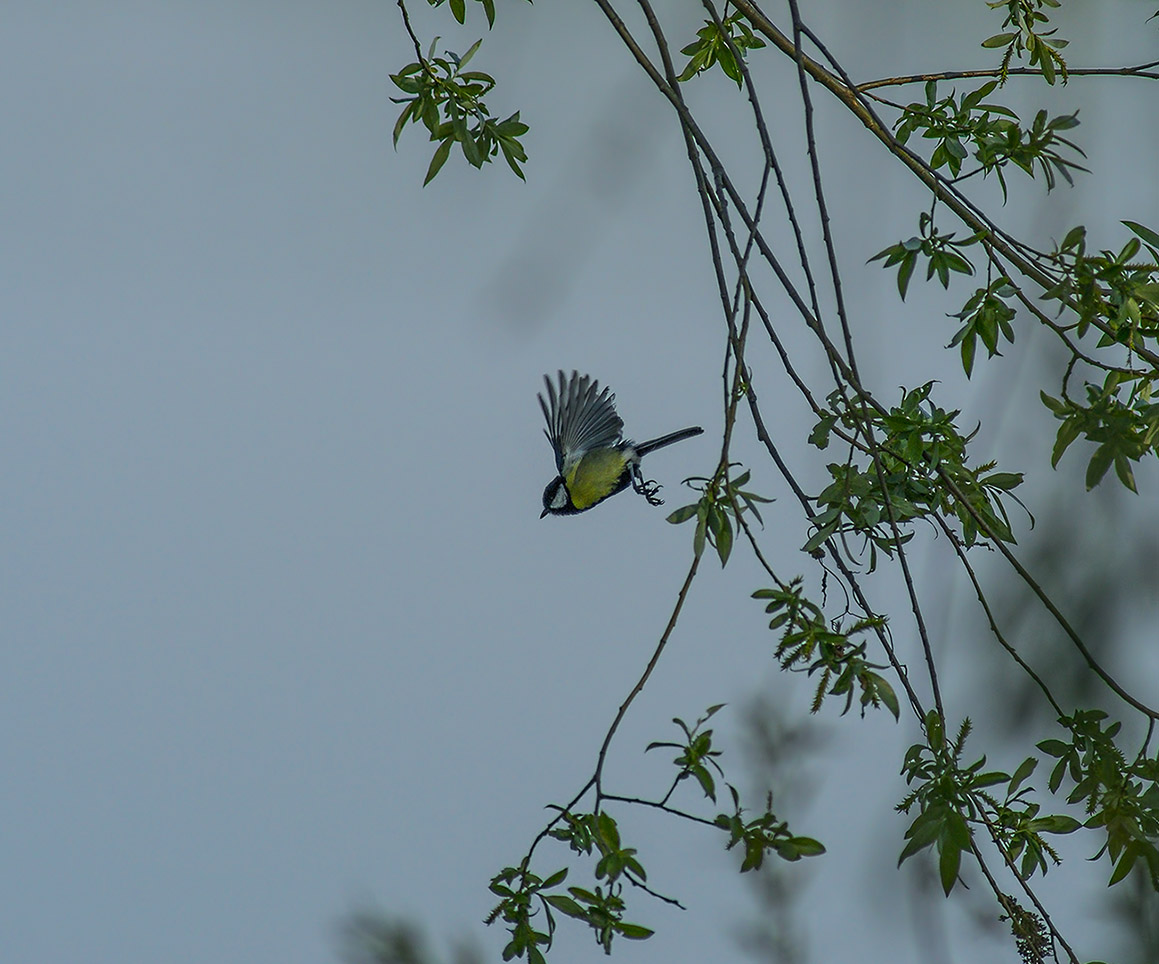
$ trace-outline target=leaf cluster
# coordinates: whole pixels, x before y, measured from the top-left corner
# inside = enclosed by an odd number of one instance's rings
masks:
[[[570,871],[565,867],[543,880],[524,866],[505,868],[491,880],[490,890],[502,900],[487,918],[488,925],[501,917],[508,925],[511,939],[503,950],[503,961],[526,957],[531,964],[544,964],[546,951],[550,950],[556,929],[555,911],[586,923],[593,929],[598,944],[609,954],[615,936],[636,940],[649,938],[654,932],[647,927],[622,920],[626,907],[622,894],[621,875],[640,883],[646,879],[646,872],[636,857],[636,850],[622,845],[616,821],[606,812],[574,814],[561,810],[564,825],[550,834],[557,839],[566,840],[577,853],[591,854],[595,850],[599,855],[594,873],[596,879],[605,882],[590,889],[576,886],[568,887],[566,893],[548,893],[563,883]],[[540,926],[535,919],[542,913],[544,923]]]
[[[1057,175],[1072,184],[1071,169],[1087,170],[1061,153],[1062,148],[1085,156],[1080,148],[1060,133],[1078,126],[1077,112],[1051,118],[1044,109],[1038,111],[1029,127],[1023,127],[1014,111],[1003,105],[984,101],[998,86],[998,81],[990,81],[959,97],[954,91],[942,98],[937,97],[937,80],[929,80],[925,86],[925,101],[908,103],[895,123],[898,140],[905,145],[914,133],[937,142],[927,163],[934,170],[945,168],[955,177],[959,177],[964,162],[972,151],[983,175],[997,174],[1005,200],[1008,191],[1003,168],[1012,163],[1033,177],[1037,169],[1042,172],[1048,191],[1057,185]]]
[[[1070,42],[1053,36],[1058,30],[1042,30],[1041,25],[1048,23],[1048,16],[1042,11],[1044,7],[1057,8],[1061,5],[1059,0],[995,0],[986,4],[992,9],[1005,9],[1007,14],[1001,26],[1013,28],[987,38],[981,45],[986,48],[1005,48],[1002,63],[1002,78],[1004,82],[1012,57],[1026,55],[1029,66],[1038,66],[1045,81],[1052,86],[1060,73],[1065,84],[1068,78],[1066,62],[1058,51],[1066,47]]]
[[[783,588],[756,590],[752,598],[767,599],[766,612],[772,616],[769,627],[782,632],[775,654],[783,669],[820,675],[811,708],[812,713],[818,712],[826,696],[845,696],[843,715],[850,710],[855,693],[859,692],[862,717],[868,705],[877,708],[883,704],[898,720],[899,703],[891,684],[877,671],[886,668],[866,660],[867,645],[865,641],[855,642],[853,638],[885,624],[882,618],[864,618],[855,620],[846,628],[839,620],[827,621],[820,606],[804,596],[801,580],[799,576]]]
[[[934,382],[904,393],[900,404],[883,414],[868,406],[853,407],[836,391],[828,397],[832,409],[824,412],[809,438],[812,443],[823,450],[836,426],[843,426],[845,438],[853,438],[866,423],[883,436],[878,444],[878,463],[852,443],[845,463],[831,463],[827,468],[833,480],[815,499],[820,511],[812,520],[815,531],[803,548],[811,552],[833,536],[862,535],[870,551],[870,570],[876,567],[876,549],[891,557],[897,545],[907,543],[914,533],[908,529],[895,538],[893,522],[899,527],[935,513],[944,518],[957,517],[966,547],[974,545],[981,533],[1008,543],[1016,542],[1004,501],[1022,481],[1022,473],[994,472],[993,461],[974,468],[968,465],[967,445],[976,432],[963,436],[954,422],[961,411],[946,411],[929,401]]]
[[[683,83],[708,70],[717,63],[725,74],[741,87],[743,75],[736,53],[743,57],[746,51],[766,47],[765,42],[754,33],[742,12],[738,11],[718,21],[706,20],[704,25],[697,33],[697,40],[682,48],[681,52],[690,58],[677,79]]]
[[[755,818],[746,820],[735,788],[730,785],[729,789],[733,798],[735,810],[732,814],[718,814],[715,820],[716,825],[729,833],[729,842],[726,847],[729,851],[738,844],[743,844],[742,873],[758,869],[762,866],[766,855],[770,852],[789,862],[795,862],[803,857],[818,856],[825,853],[825,846],[813,838],[793,835],[784,821],[778,819],[772,808],[772,794],[768,794],[765,811]]]
[[[512,171],[523,180],[524,176],[520,165],[528,159],[520,139],[530,128],[519,120],[519,111],[503,120],[497,120],[490,113],[483,98],[495,87],[495,79],[485,72],[464,70],[483,42],[477,40],[462,57],[448,50],[444,56],[434,55],[439,37],[434,39],[427,55],[391,75],[391,80],[406,96],[391,100],[404,106],[393,128],[393,140],[396,145],[406,123],[422,123],[428,132],[430,141],[438,143],[424,179],[424,186],[437,175],[447,160],[454,145],[458,144],[465,159],[474,167],[480,168],[501,152]]]
[[[982,342],[990,358],[1001,355],[998,349],[1000,338],[1010,343],[1015,341],[1015,333],[1011,323],[1017,313],[1008,301],[1015,296],[1017,290],[1005,276],[983,288],[979,288],[967,301],[961,312],[949,315],[962,321],[963,325],[955,334],[947,347],[960,346],[963,368],[967,377],[971,377],[978,339]]]
[[[772,500],[742,488],[748,483],[751,473],[747,470],[733,480],[728,473],[736,463],[731,463],[712,478],[696,477],[685,479],[683,484],[702,493],[699,501],[676,509],[667,518],[668,523],[681,524],[695,517],[696,523],[693,540],[694,553],[698,559],[703,552],[706,541],[716,549],[723,569],[727,562],[734,542],[734,523],[739,526],[740,515],[749,510],[760,523],[764,524],[756,504],[772,502]]]
[[[925,258],[927,267],[926,276],[927,282],[936,274],[943,287],[948,289],[951,273],[970,275],[974,274],[974,266],[964,254],[964,249],[980,241],[983,235],[976,233],[960,241],[955,240],[956,233],[941,234],[934,224],[932,216],[923,211],[919,217],[919,234],[885,248],[869,259],[868,263],[882,259],[884,269],[898,265],[897,285],[900,296],[904,301],[912,275],[920,257]]]
[[[725,782],[733,803],[732,813],[718,813],[712,823],[729,834],[726,851],[742,844],[743,856],[740,871],[744,873],[759,868],[770,851],[790,863],[806,856],[816,856],[825,852],[824,845],[812,838],[794,835],[785,821],[778,819],[772,808],[772,793],[767,794],[765,810],[756,817],[746,819],[746,811],[741,805],[739,792],[732,784]],[[712,747],[713,730],[701,728],[724,704],[709,707],[692,727],[679,718],[673,720],[685,736],[683,743],[653,742],[646,749],[670,748],[682,751],[672,762],[678,769],[677,777],[661,805],[665,805],[678,785],[690,776],[697,780],[705,797],[716,803],[716,784],[711,770],[723,778],[724,773],[716,759],[721,753]]]
[[[1123,344],[1129,353],[1145,346],[1159,345],[1159,234],[1137,222],[1123,222],[1135,235],[1117,253],[1106,250],[1092,256],[1086,253],[1084,229],[1080,226],[1070,230],[1052,259],[1063,273],[1059,281],[1044,293],[1044,298],[1053,299],[1076,312],[1078,317],[1069,327],[1082,339],[1100,320],[1098,349]],[[1044,404],[1060,422],[1051,462],[1055,466],[1070,445],[1080,436],[1097,445],[1088,462],[1086,481],[1088,490],[1098,484],[1112,465],[1122,485],[1137,492],[1132,465],[1151,451],[1159,455],[1159,405],[1152,401],[1158,372],[1152,367],[1138,370],[1110,369],[1101,385],[1085,380],[1085,402],[1081,402],[1067,394],[1065,378],[1061,398],[1039,393]],[[1133,261],[1145,246],[1151,261]]]
[[[625,883],[647,890],[647,873],[635,848],[624,845],[616,819],[598,804],[595,812],[576,812],[568,808],[552,807],[558,815],[544,834],[568,845],[573,853],[595,857],[593,888],[573,886],[560,890],[570,870],[566,867],[543,879],[529,870],[530,853],[519,866],[504,867],[491,881],[490,890],[501,900],[485,920],[488,925],[502,918],[511,937],[503,952],[503,959],[525,958],[532,964],[542,964],[553,943],[556,927],[556,912],[585,923],[594,931],[597,944],[608,954],[616,936],[640,941],[653,935],[652,929],[623,920],[627,905],[623,897]],[[667,805],[678,785],[693,777],[706,798],[716,802],[716,778],[725,776],[717,760],[722,754],[713,747],[713,731],[703,725],[725,705],[719,704],[708,708],[691,726],[678,717],[673,720],[684,736],[681,742],[660,741],[649,744],[645,751],[667,748],[679,751],[673,762],[678,772],[663,799],[656,801],[634,800],[622,797],[607,797],[626,803],[646,804],[698,823],[715,827],[727,834],[726,851],[743,844],[742,873],[758,868],[770,851],[789,862],[824,853],[824,845],[812,838],[794,835],[772,810],[772,793],[763,812],[753,818],[746,815],[735,787],[725,782],[733,803],[731,812],[717,813],[713,819],[695,816]]]
[[[1154,888],[1159,889],[1159,754],[1150,759],[1142,752],[1129,764],[1114,741],[1122,726],[1119,722],[1105,723],[1109,715],[1101,710],[1079,710],[1070,716],[1060,718],[1060,723],[1070,731],[1070,742],[1049,738],[1036,744],[1040,750],[1058,761],[1049,775],[1049,788],[1056,793],[1067,775],[1075,784],[1067,798],[1068,803],[1082,804],[1088,816],[1083,827],[1104,829],[1107,839],[1093,859],[1107,853],[1114,867],[1108,885],[1122,881],[1141,858],[1147,868]]]
[[[936,710],[929,710],[925,719],[926,742],[912,745],[906,753],[902,771],[908,785],[915,786],[896,807],[907,815],[916,805],[918,812],[904,836],[908,841],[899,856],[899,865],[910,857],[932,846],[938,851],[940,880],[947,897],[958,880],[962,852],[973,848],[973,826],[984,825],[990,829],[1012,868],[1021,857],[1017,872],[1025,880],[1037,870],[1047,872],[1047,854],[1056,865],[1060,859],[1042,834],[1067,834],[1079,829],[1079,821],[1065,815],[1038,816],[1041,807],[1026,798],[1033,788],[1023,785],[1033,772],[1038,760],[1029,757],[1012,775],[1001,771],[985,771],[985,755],[965,766],[962,762],[964,747],[972,727],[968,719],[964,720],[954,741],[946,740],[942,720]],[[988,788],[1005,783],[1008,787],[1001,803],[988,792]]]
[[[1105,249],[1096,254],[1087,254],[1085,228],[1078,226],[1070,230],[1049,261],[1062,274],[1058,281],[1043,292],[1043,299],[1058,301],[1063,308],[1072,308],[1078,316],[1072,326],[1079,337],[1084,337],[1099,319],[1107,322],[1098,342],[1100,348],[1116,344],[1135,349],[1159,339],[1159,233],[1137,222],[1126,220],[1122,222],[1136,237],[1128,240],[1118,252]],[[1150,261],[1135,261],[1143,247],[1147,251]]]
[[[681,750],[672,762],[679,768],[676,784],[690,777],[696,778],[706,797],[716,802],[715,782],[711,769],[723,777],[723,771],[715,758],[721,756],[721,752],[712,748],[713,729],[701,730],[702,725],[726,704],[718,704],[711,707],[690,727],[679,717],[673,718],[673,722],[683,731],[685,739],[683,743],[662,741],[652,742],[645,748],[645,752],[660,748],[668,748]]]

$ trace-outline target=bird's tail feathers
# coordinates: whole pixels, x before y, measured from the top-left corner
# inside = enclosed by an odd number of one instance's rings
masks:
[[[703,428],[694,426],[653,439],[633,446],[638,456],[642,457],[650,452],[686,439],[702,434]]]

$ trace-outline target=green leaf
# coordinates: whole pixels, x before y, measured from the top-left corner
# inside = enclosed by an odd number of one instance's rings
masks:
[[[917,263],[915,254],[910,253],[904,259],[898,273],[897,280],[897,284],[900,296],[904,302],[910,280]]]
[[[721,511],[719,524],[716,536],[716,546],[721,562],[722,568],[726,565],[733,545],[733,533],[731,525],[726,515]]]
[[[806,543],[802,548],[803,552],[811,553],[820,548],[826,541],[837,529],[838,525],[838,521],[833,521],[820,528]]]
[[[566,877],[569,869],[565,867],[549,877],[540,884],[540,889],[545,890],[556,886],[562,882]]]
[[[898,721],[900,717],[899,702],[895,692],[891,685],[886,679],[875,673],[868,674],[873,680],[875,694],[893,715]]]
[[[1039,761],[1034,757],[1028,757],[1023,762],[1016,770],[1010,780],[1009,786],[1007,791],[1008,795],[1012,795],[1024,781],[1032,775]]]
[[[615,925],[616,932],[627,939],[634,940],[643,940],[652,936],[654,931],[641,925],[621,922]]]
[[[1117,453],[1114,459],[1114,463],[1116,474],[1123,485],[1131,491],[1137,494],[1137,490],[1132,468],[1130,462],[1126,456],[1121,453]]]
[[[1062,400],[1056,399],[1040,390],[1040,398],[1044,405],[1054,414],[1058,416],[1065,416],[1068,411],[1066,404]]]
[[[994,48],[1007,46],[1014,40],[1017,34],[1013,33],[1001,33],[992,36],[983,41],[980,45],[984,48]]]
[[[1082,426],[1080,420],[1076,418],[1069,418],[1060,425],[1052,451],[1051,462],[1052,468],[1055,468],[1068,447],[1076,440],[1081,433]]]
[[[565,895],[544,895],[543,899],[553,907],[568,916],[577,919],[584,920],[588,920],[588,914],[582,906],[573,899]]]
[[[1008,491],[1016,487],[1022,483],[1023,479],[1023,473],[998,472],[985,477],[982,481],[985,485]]]
[[[715,803],[716,799],[715,790],[715,785],[711,774],[702,766],[696,766],[691,771],[700,785],[706,797],[710,799]]]
[[[413,113],[417,101],[411,101],[401,112],[395,124],[392,134],[392,140],[393,144],[397,149],[397,142],[406,123]]]
[[[449,138],[443,141],[436,150],[429,165],[423,184],[424,187],[436,176],[441,168],[445,163],[449,155],[453,143],[453,139]]]
[[[972,370],[976,348],[976,339],[972,331],[964,337],[961,343],[961,355],[964,371],[969,379],[972,375]]]
[[[1030,829],[1038,831],[1059,834],[1069,834],[1081,828],[1082,824],[1075,818],[1065,815],[1052,815],[1042,818],[1038,818],[1030,821]]]
[[[1135,841],[1131,841],[1124,848],[1108,882],[1108,886],[1112,886],[1125,878],[1129,873],[1140,854],[1139,846]]]
[[[469,77],[469,75],[464,75],[460,72],[470,61],[474,56],[480,47],[482,42],[482,37],[474,43],[460,59],[458,66],[460,73],[460,78]]]
[[[1115,454],[1114,449],[1110,443],[1104,443],[1098,447],[1088,463],[1085,481],[1086,489],[1091,490],[1101,481],[1112,462]]]
[[[939,860],[939,874],[945,895],[948,896],[956,883],[960,866],[961,856],[961,849],[956,842],[945,840],[943,844]]]
[[[812,838],[799,836],[792,838],[792,842],[798,853],[802,856],[817,856],[825,853],[826,849],[822,843]]]
[[[1152,246],[1159,247],[1159,234],[1143,225],[1133,221],[1125,220],[1121,222],[1126,226],[1140,238]]]
[[[681,524],[697,514],[698,505],[696,503],[687,505],[675,510],[667,516],[666,521],[673,524]]]

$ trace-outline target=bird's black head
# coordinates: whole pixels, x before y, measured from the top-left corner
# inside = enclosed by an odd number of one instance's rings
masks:
[[[540,519],[549,514],[572,514],[578,511],[572,503],[562,477],[557,476],[546,487],[543,494],[543,510]]]

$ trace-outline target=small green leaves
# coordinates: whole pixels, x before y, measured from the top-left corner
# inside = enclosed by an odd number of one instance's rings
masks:
[[[501,917],[509,926],[511,939],[503,951],[503,961],[526,957],[529,962],[544,961],[544,953],[551,948],[556,926],[553,910],[586,923],[596,932],[597,943],[609,954],[613,938],[618,935],[633,940],[647,939],[653,933],[648,927],[623,921],[622,878],[641,884],[647,878],[633,848],[623,846],[616,821],[607,812],[576,814],[560,810],[563,826],[551,831],[551,837],[569,842],[573,851],[586,854],[596,850],[599,855],[594,877],[604,883],[591,889],[575,886],[567,888],[567,893],[547,893],[563,883],[569,873],[565,867],[543,880],[523,866],[506,868],[493,878],[489,889],[502,900],[485,921],[490,924]],[[538,929],[533,921],[542,911],[545,930]]]
[[[1071,399],[1059,399],[1040,392],[1043,403],[1061,421],[1052,455],[1052,467],[1056,467],[1064,452],[1080,435],[1098,444],[1088,463],[1085,480],[1088,491],[1100,483],[1112,464],[1120,482],[1133,493],[1137,490],[1131,463],[1140,459],[1149,451],[1155,450],[1159,427],[1159,404],[1149,402],[1149,392],[1132,391],[1125,403],[1120,398],[1120,382],[1109,378],[1102,387],[1087,383],[1087,405],[1081,405]]]
[[[1016,313],[1006,301],[1015,296],[1016,290],[1007,278],[1001,278],[986,287],[977,289],[966,303],[962,311],[950,316],[965,322],[955,334],[948,347],[960,346],[963,367],[967,377],[971,376],[977,343],[980,339],[991,358],[1000,354],[998,347],[1000,338],[1013,344],[1015,337],[1011,323]]]
[[[1091,829],[1103,828],[1106,838],[1095,858],[1106,853],[1113,864],[1108,886],[1121,882],[1141,859],[1147,869],[1154,889],[1159,890],[1159,759],[1149,759],[1141,754],[1130,763],[1114,741],[1122,726],[1117,722],[1106,723],[1108,716],[1103,710],[1078,710],[1074,714],[1060,718],[1059,723],[1070,732],[1070,742],[1049,738],[1038,743],[1041,752],[1057,759],[1049,779],[1050,791],[1057,792],[1068,775],[1074,786],[1067,798],[1068,803],[1081,804],[1088,816],[1082,826]],[[1079,828],[1078,822],[1066,817],[1047,818],[1054,833],[1069,833]]]
[[[391,99],[405,105],[394,126],[392,138],[396,145],[407,123],[422,123],[428,132],[430,141],[438,143],[426,173],[424,186],[434,179],[449,158],[453,145],[458,144],[465,159],[474,167],[480,168],[501,153],[513,172],[522,179],[524,175],[520,166],[527,158],[520,139],[529,129],[520,121],[518,111],[501,122],[491,116],[483,98],[495,87],[495,79],[484,72],[463,70],[479,49],[482,40],[476,41],[462,57],[449,51],[442,58],[434,54],[437,38],[428,57],[408,65],[390,78],[406,97]],[[455,0],[451,0],[452,12],[456,13]]]
[[[431,7],[437,7],[448,3],[453,17],[460,24],[465,24],[466,8],[465,0],[427,0]],[[495,9],[494,0],[477,0],[484,8],[489,27],[493,27],[495,20]]]
[[[974,235],[960,242],[954,240],[955,234],[940,234],[934,226],[929,214],[924,212],[919,217],[920,235],[887,247],[869,259],[868,263],[883,259],[883,267],[889,268],[898,265],[897,283],[900,296],[904,300],[912,274],[920,256],[927,260],[926,281],[936,274],[943,287],[948,288],[951,273],[973,274],[974,267],[961,252],[964,248],[976,243],[981,239],[981,235]]]
[[[976,467],[968,466],[967,445],[970,438],[962,435],[955,424],[959,411],[946,411],[930,402],[934,382],[904,393],[900,404],[883,414],[878,409],[850,404],[836,391],[827,400],[834,410],[823,412],[814,433],[827,441],[830,433],[840,430],[846,440],[861,437],[867,425],[880,437],[877,461],[851,441],[847,461],[830,463],[827,467],[833,481],[815,497],[819,512],[811,519],[813,530],[802,550],[812,553],[833,536],[860,535],[869,549],[869,571],[876,567],[878,549],[891,558],[897,547],[912,539],[911,523],[932,514],[958,517],[966,547],[974,545],[981,535],[1007,542],[1015,541],[1004,502],[1022,481],[1021,473],[993,472],[993,462]]]
[[[1078,126],[1077,114],[1049,117],[1045,110],[1038,111],[1029,127],[1024,127],[1015,113],[1005,106],[983,102],[998,86],[995,80],[959,97],[953,92],[939,100],[936,95],[936,81],[926,83],[926,102],[913,102],[904,107],[895,125],[898,141],[905,145],[915,133],[936,142],[928,162],[935,171],[945,167],[953,178],[964,178],[980,172],[985,176],[996,173],[1005,199],[1008,192],[1004,171],[1011,163],[1033,177],[1037,171],[1043,174],[1048,191],[1055,188],[1058,176],[1073,184],[1071,170],[1087,170],[1063,152],[1085,156],[1080,148],[1060,133]],[[968,174],[962,174],[963,163],[972,154],[979,166]],[[1009,39],[1014,35],[998,35]]]
[[[694,553],[699,559],[707,541],[716,549],[723,568],[730,556],[734,540],[734,520],[745,512],[751,512],[758,522],[762,521],[757,505],[772,500],[741,488],[749,482],[750,472],[746,471],[733,480],[728,474],[736,463],[731,463],[713,478],[695,477],[684,480],[684,484],[703,494],[699,501],[676,509],[668,515],[667,522],[674,524],[681,524],[693,518],[697,520],[693,541]]]
[[[676,785],[691,776],[696,779],[705,796],[715,803],[716,799],[715,781],[709,767],[722,777],[724,773],[715,758],[720,756],[720,751],[712,748],[713,729],[700,731],[701,726],[725,705],[719,704],[711,707],[690,728],[681,718],[674,718],[673,722],[684,732],[685,743],[653,742],[647,746],[645,752],[660,748],[676,749],[682,751],[672,761],[680,769],[676,778]]]
[[[845,697],[843,715],[851,708],[854,695],[860,693],[860,708],[863,717],[867,707],[884,705],[898,719],[899,703],[891,684],[876,671],[884,668],[865,659],[866,647],[865,642],[854,642],[854,637],[879,627],[884,623],[879,619],[859,619],[846,625],[840,621],[826,622],[822,609],[804,595],[801,578],[797,578],[784,588],[756,590],[752,598],[767,600],[766,612],[771,615],[770,630],[782,630],[776,653],[783,669],[820,675],[811,710],[817,713],[827,695]]]
[[[926,718],[926,742],[913,745],[907,751],[902,771],[907,783],[914,787],[897,807],[907,814],[916,804],[918,813],[905,834],[907,842],[899,856],[899,864],[930,846],[937,847],[940,880],[947,897],[959,877],[962,853],[972,850],[973,826],[981,826],[993,835],[1011,866],[1017,865],[1020,876],[1026,880],[1037,870],[1047,873],[1047,858],[1057,865],[1059,858],[1043,834],[1069,834],[1080,827],[1078,820],[1066,815],[1039,816],[1040,806],[1027,798],[1034,789],[1026,784],[1039,762],[1033,756],[1023,761],[1012,776],[1000,771],[985,771],[985,756],[964,767],[960,759],[971,727],[965,719],[954,742],[946,743],[939,715],[931,709]],[[989,788],[1005,783],[1008,787],[1003,800],[994,799]]]
[[[609,955],[614,936],[621,936],[627,939],[640,940],[650,937],[654,932],[643,925],[628,923],[621,919],[626,906],[620,895],[620,887],[610,887],[605,891],[600,885],[591,890],[579,887],[568,888],[571,899],[563,906],[552,904],[569,916],[585,921],[595,932],[597,944]]]
[[[735,812],[718,814],[713,823],[730,835],[726,850],[731,850],[738,844],[742,844],[743,857],[740,869],[742,873],[759,869],[763,864],[766,854],[771,851],[786,861],[795,862],[803,857],[818,856],[825,853],[825,848],[820,842],[812,838],[792,835],[786,822],[778,820],[772,809],[772,794],[768,794],[765,811],[752,820],[744,820],[744,812],[739,803],[739,793],[730,786]]]
[[[724,18],[718,27],[717,22],[709,20],[697,33],[698,40],[682,48],[681,52],[690,59],[677,79],[684,82],[718,64],[727,76],[741,87],[743,74],[734,50],[743,57],[747,50],[765,47],[765,42],[755,34],[742,13],[738,11]]]
[[[1055,30],[1042,30],[1039,25],[1047,24],[1048,18],[1041,8],[1059,6],[1059,0],[994,0],[986,5],[992,9],[1005,9],[1007,14],[1001,26],[1014,28],[994,35],[981,42],[984,48],[1006,48],[1002,61],[1003,83],[1006,78],[1006,71],[1013,56],[1025,53],[1030,66],[1038,66],[1046,83],[1053,85],[1057,74],[1061,73],[1063,80],[1067,81],[1067,65],[1058,51],[1068,46],[1068,41],[1054,38]]]
[[[1071,229],[1051,257],[1052,267],[1060,275],[1059,280],[1042,295],[1078,316],[1070,326],[1079,339],[1096,329],[1099,349],[1121,346],[1130,363],[1145,346],[1153,352],[1159,339],[1159,233],[1135,221],[1122,222],[1133,234],[1118,252],[1105,249],[1096,254],[1088,253],[1085,230],[1081,225]],[[1097,486],[1112,466],[1121,484],[1136,492],[1133,464],[1150,452],[1159,453],[1159,406],[1153,400],[1158,374],[1153,367],[1107,367],[1103,385],[1085,382],[1085,404],[1067,393],[1067,377],[1063,378],[1062,397],[1056,398],[1041,391],[1040,398],[1060,422],[1052,455],[1053,466],[1079,436],[1097,444],[1087,464],[1086,488]],[[1151,260],[1137,260],[1144,247]]]

